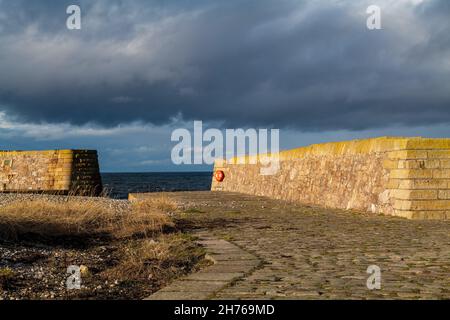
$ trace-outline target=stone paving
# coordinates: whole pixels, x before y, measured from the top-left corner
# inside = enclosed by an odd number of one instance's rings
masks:
[[[196,232],[195,234],[198,238],[197,242],[204,246],[207,252],[206,258],[212,262],[212,266],[206,267],[198,272],[192,274],[177,280],[150,296],[145,300],[203,300],[213,298],[216,294],[235,281],[248,275],[256,268],[261,265],[261,260],[227,241],[213,237],[207,232]]]
[[[423,221],[313,207],[246,195],[216,192],[185,192],[168,194],[184,207],[178,221],[187,230],[206,229],[209,235],[227,240],[259,258],[263,262],[257,269],[218,291],[210,298],[219,299],[450,299],[450,221]],[[381,267],[381,290],[368,290],[366,283],[368,278],[367,269],[371,264]]]

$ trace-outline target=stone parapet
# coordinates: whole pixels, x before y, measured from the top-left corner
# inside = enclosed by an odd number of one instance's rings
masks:
[[[408,218],[431,219],[450,219],[450,139],[436,139],[397,137],[383,137],[371,139],[319,144],[278,153],[281,168],[276,174],[267,176],[260,175],[261,164],[250,164],[257,162],[259,156],[232,159],[228,161],[216,161],[215,170],[224,170],[225,176],[223,183],[213,179],[212,191],[227,191],[258,195],[332,208],[336,208],[387,214]]]
[[[0,192],[46,192],[66,194],[98,195],[102,189],[102,185],[98,161],[98,156],[96,151],[90,150],[48,150],[44,151],[0,151]]]

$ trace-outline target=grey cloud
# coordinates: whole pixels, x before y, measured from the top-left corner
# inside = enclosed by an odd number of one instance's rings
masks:
[[[291,1],[287,0],[207,1],[80,1],[83,12],[83,30],[69,31],[65,29],[65,4],[52,1],[4,1],[0,3],[0,87],[0,107],[11,117],[30,122],[69,122],[75,124],[95,123],[109,127],[138,120],[155,124],[169,123],[172,118],[181,115],[184,120],[223,121],[224,126],[263,126],[288,127],[306,131],[341,130],[359,130],[399,124],[411,126],[450,122],[450,46],[449,1],[427,0],[415,6],[409,1],[381,1],[383,13],[383,31],[369,31],[365,28],[366,18],[365,10],[372,1]]]

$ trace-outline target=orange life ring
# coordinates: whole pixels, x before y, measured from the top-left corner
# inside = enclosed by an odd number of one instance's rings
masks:
[[[225,175],[223,171],[219,170],[217,171],[216,171],[214,175],[217,182],[223,182],[225,178]]]

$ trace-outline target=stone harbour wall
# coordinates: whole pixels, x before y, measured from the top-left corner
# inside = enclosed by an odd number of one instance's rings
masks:
[[[50,150],[46,151],[0,151],[0,192],[53,192],[62,194],[97,195],[102,191],[102,185],[98,161],[98,156],[96,151],[90,150]]]
[[[222,183],[213,178],[212,191],[228,191],[263,196],[325,207],[385,214],[417,219],[450,219],[450,139],[439,139],[383,137],[371,139],[321,144],[285,151],[279,153],[280,169],[276,174],[265,176],[260,174],[261,164],[249,164],[252,157],[245,157],[246,164],[238,164],[237,158],[226,161],[216,161],[215,171],[222,170],[226,175]]]

